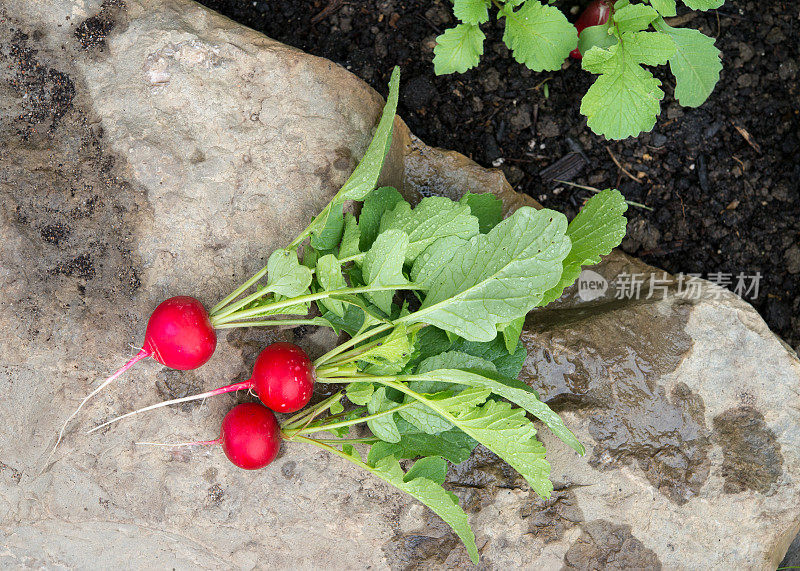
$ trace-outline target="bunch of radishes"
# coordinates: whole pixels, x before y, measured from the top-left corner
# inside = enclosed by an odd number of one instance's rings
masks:
[[[626,203],[619,191],[605,190],[592,197],[570,224],[560,212],[523,207],[503,218],[501,202],[492,195],[467,193],[458,201],[432,195],[411,206],[393,187],[375,188],[389,146],[398,96],[399,73],[394,71],[386,104],[374,137],[360,163],[337,195],[291,244],[270,254],[267,265],[209,311],[193,297],[181,296],[162,301],[149,318],[142,350],[83,400],[59,434],[87,401],[141,359],[152,357],[167,367],[184,370],[202,367],[216,350],[216,328],[306,325],[327,326],[350,337],[312,362],[303,350],[290,343],[272,343],[257,356],[250,379],[195,395],[158,403],[114,418],[88,431],[93,432],[125,418],[166,406],[241,390],[253,391],[261,402],[237,405],[224,417],[218,439],[183,443],[187,445],[221,445],[230,462],[244,469],[260,469],[275,459],[283,439],[313,445],[341,457],[416,498],[446,521],[463,541],[474,563],[479,559],[475,538],[456,496],[443,487],[449,463],[462,463],[480,442],[518,471],[539,495],[548,498],[553,488],[548,461],[531,418],[541,421],[561,440],[581,455],[585,448],[532,388],[517,380],[527,354],[519,339],[527,312],[553,301],[579,276],[582,266],[599,262],[624,237]],[[315,382],[344,386],[342,390],[309,407]],[[363,202],[359,217],[342,212],[345,201]],[[352,426],[366,424],[372,435],[346,438]],[[295,413],[279,423],[274,413]],[[418,459],[409,468],[399,460]],[[369,451],[364,458],[356,446]]]

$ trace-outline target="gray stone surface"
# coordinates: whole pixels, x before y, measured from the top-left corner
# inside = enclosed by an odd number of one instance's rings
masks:
[[[345,568],[467,565],[466,554],[447,527],[414,501],[339,460],[298,444],[288,445],[270,468],[253,473],[232,468],[218,449],[154,449],[134,446],[137,440],[171,441],[214,437],[233,396],[157,412],[88,438],[82,430],[117,412],[245,378],[257,351],[273,337],[293,338],[315,353],[332,341],[320,333],[227,331],[210,363],[194,372],[168,372],[152,361],[142,363],[87,409],[50,465],[44,463],[61,422],[98,379],[121,363],[141,341],[148,312],[164,297],[187,292],[210,304],[262,264],[269,251],[297,233],[345,179],[365,148],[382,103],[377,94],[343,69],[265,38],[186,1],[120,0],[51,3],[0,0],[0,327],[5,334],[0,350],[0,418],[0,564],[4,567],[130,568]],[[799,362],[746,303],[705,283],[703,300],[682,299],[673,283],[665,300],[619,301],[612,283],[605,296],[587,303],[571,292],[551,308],[530,314],[523,337],[530,353],[523,377],[560,409],[589,451],[583,460],[544,433],[557,490],[549,501],[538,500],[514,472],[481,449],[449,476],[469,512],[486,568],[559,567],[775,568],[800,527]],[[426,147],[397,120],[398,129],[384,178],[412,197],[433,192],[456,196],[465,190],[497,192],[511,209],[531,200],[513,193],[499,172],[482,169],[459,154]],[[625,272],[661,276],[655,269],[615,253],[596,270],[610,281]]]

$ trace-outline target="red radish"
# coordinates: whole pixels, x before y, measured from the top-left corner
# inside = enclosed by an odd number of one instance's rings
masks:
[[[252,378],[255,388],[260,400],[268,407],[277,412],[288,413],[298,411],[308,403],[312,395],[315,376],[313,365],[304,351],[294,344],[278,342],[271,345],[261,352],[255,363]]]
[[[186,296],[178,296],[163,301],[152,313],[146,329],[144,347],[142,351],[164,365],[173,369],[186,370],[198,368],[209,360],[216,347],[217,338],[208,313],[201,303],[194,298]]]
[[[139,361],[151,356],[160,363],[173,369],[186,370],[199,367],[207,362],[216,348],[217,339],[207,311],[197,299],[187,296],[177,296],[166,300],[157,306],[151,315],[146,328],[144,345],[141,351],[105,380],[84,399],[63,425],[51,455],[57,448],[68,424],[78,413],[87,401]]]
[[[215,445],[220,444],[225,454],[233,464],[243,469],[252,470],[263,468],[272,462],[278,454],[281,441],[281,430],[273,413],[261,404],[255,403],[245,403],[236,406],[227,413],[223,420],[220,437],[214,440],[172,444],[138,443],[169,447],[200,445]]]
[[[284,413],[294,412],[304,407],[309,401],[312,395],[315,376],[313,364],[302,349],[290,343],[278,342],[270,345],[262,351],[256,361],[251,378],[245,381],[225,386],[206,392],[159,403],[122,415],[91,429],[86,433],[91,433],[124,418],[165,406],[202,399],[231,392],[243,390],[254,390],[261,401],[273,410]]]
[[[575,24],[579,37],[584,28],[605,24],[608,20],[610,16],[612,8],[612,3],[606,0],[595,0],[587,6],[581,14]],[[582,60],[582,55],[577,47],[569,54],[573,59]]]
[[[231,462],[241,468],[250,470],[262,468],[272,462],[278,454],[281,440],[281,431],[274,414],[264,406],[257,403],[245,403],[234,407],[225,417],[222,424],[220,439],[223,450]]]

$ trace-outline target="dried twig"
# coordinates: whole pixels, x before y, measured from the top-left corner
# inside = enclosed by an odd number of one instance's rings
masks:
[[[553,179],[553,181],[570,186],[590,191],[596,193],[602,192],[600,190],[594,187],[583,185],[578,184],[563,180]],[[641,208],[650,211],[654,211],[653,208],[641,203],[628,200],[624,201],[629,205]]]
[[[755,141],[749,132],[744,128],[738,125],[732,120],[731,123],[737,131],[752,148],[759,154],[761,154],[761,149],[759,144],[755,142]]]
[[[316,24],[323,20],[341,8],[344,4],[344,0],[329,0],[328,4],[317,14],[311,19],[311,24]]]
[[[618,168],[626,175],[631,179],[637,183],[641,184],[641,180],[636,177],[626,169],[623,166],[608,147],[605,147],[608,153]]]

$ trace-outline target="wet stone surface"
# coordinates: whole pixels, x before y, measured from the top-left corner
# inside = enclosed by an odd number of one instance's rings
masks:
[[[599,571],[609,569],[619,570],[628,569],[661,570],[661,562],[655,553],[643,545],[631,532],[630,525],[618,525],[605,520],[594,520],[581,525],[583,533],[567,551],[564,558],[564,570],[577,571]]]
[[[521,506],[519,514],[528,523],[528,533],[532,534],[546,543],[560,540],[566,531],[574,527],[584,520],[583,514],[578,504],[577,498],[573,490],[568,487],[559,488],[557,484],[549,499],[543,499],[532,493],[529,499]]]
[[[721,471],[725,482],[724,491],[729,494],[735,494],[749,489],[763,494],[767,494],[783,473],[783,458],[780,445],[776,440],[775,435],[767,426],[762,413],[751,407],[741,407],[729,410],[715,417],[713,421],[714,431],[713,440],[722,448],[724,456]]]
[[[659,491],[676,503],[683,504],[698,494],[709,473],[708,448],[708,430],[705,425],[703,399],[684,384],[677,384],[669,396],[658,380],[674,371],[692,345],[692,339],[683,331],[691,306],[677,304],[668,318],[661,317],[655,304],[643,302],[634,307],[611,311],[619,303],[612,300],[588,307],[580,306],[531,313],[527,321],[528,331],[522,336],[529,353],[524,374],[548,402],[560,410],[580,410],[591,416],[589,432],[594,440],[591,464],[601,470],[611,470],[624,463],[637,465]],[[636,325],[641,319],[652,325],[644,332]]]

